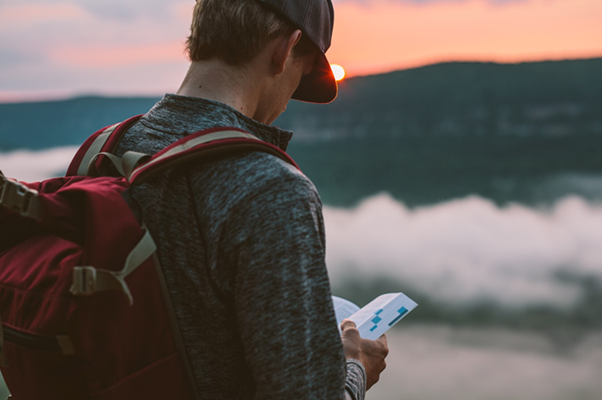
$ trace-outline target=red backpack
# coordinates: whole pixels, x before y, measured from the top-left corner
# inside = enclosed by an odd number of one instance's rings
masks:
[[[125,131],[138,120],[139,116],[97,132],[86,141],[74,158],[65,177],[34,183],[22,183],[0,175],[0,360],[2,373],[14,400],[62,400],[201,399],[196,387],[157,256],[155,243],[143,222],[138,220],[128,188],[145,182],[169,168],[185,163],[205,161],[227,153],[260,151],[272,154],[296,166],[283,151],[243,131],[232,128],[211,129],[187,136],[153,156],[130,152],[120,159],[111,154]],[[97,176],[103,161],[110,160],[123,177]]]

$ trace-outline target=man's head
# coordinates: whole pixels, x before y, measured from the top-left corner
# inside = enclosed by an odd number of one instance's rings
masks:
[[[298,30],[304,32],[295,43],[292,52],[293,56],[300,59],[309,55],[315,56],[315,63],[309,72],[301,78],[301,82],[294,92],[292,98],[300,100],[322,103],[331,102],[336,96],[337,86],[324,53],[330,45],[333,20],[333,10],[331,0],[197,0],[190,35],[187,42],[187,51],[192,62],[218,59],[232,66],[243,66],[250,63],[272,41],[278,38],[289,38]]]

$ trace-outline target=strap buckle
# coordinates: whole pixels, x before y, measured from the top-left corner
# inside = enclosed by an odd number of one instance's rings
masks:
[[[133,298],[122,273],[100,269],[89,266],[73,268],[73,283],[69,292],[76,296],[90,296],[98,292],[111,291],[117,291],[126,295],[130,305],[133,305]]]
[[[75,267],[73,271],[73,284],[71,288],[71,293],[77,296],[89,296],[95,293],[96,291],[97,270],[94,267],[87,266],[83,267]]]
[[[147,228],[143,225],[144,234],[142,238],[128,256],[125,262],[124,268],[120,271],[111,271],[103,269],[97,269],[91,266],[76,266],[73,270],[73,282],[70,292],[76,296],[89,296],[97,292],[110,291],[117,291],[126,295],[130,305],[133,305],[133,297],[127,284],[124,279],[139,267],[150,257],[155,253],[157,248]]]
[[[0,204],[11,210],[19,213],[24,216],[38,220],[41,220],[40,204],[38,195],[38,191],[31,189],[24,185],[14,180],[5,177],[0,170]]]

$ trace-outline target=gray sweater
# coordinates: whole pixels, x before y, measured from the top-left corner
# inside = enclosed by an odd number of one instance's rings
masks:
[[[207,163],[198,162],[176,168],[149,182],[134,188],[133,195],[142,208],[143,217],[158,245],[159,254],[197,384],[203,398],[214,400],[255,399],[365,399],[365,372],[360,362],[345,360],[341,340],[336,326],[325,262],[325,238],[320,199],[314,186],[308,178],[290,165],[272,155],[256,152],[229,156]],[[120,155],[129,150],[153,154],[188,134],[212,127],[237,127],[285,150],[293,133],[259,123],[224,104],[202,99],[167,94],[158,104],[125,134],[116,153]]]

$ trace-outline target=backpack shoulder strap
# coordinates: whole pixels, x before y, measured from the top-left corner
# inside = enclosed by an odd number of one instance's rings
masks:
[[[139,184],[149,179],[155,174],[198,159],[208,160],[226,154],[255,151],[259,151],[273,155],[299,169],[299,167],[289,155],[279,148],[264,141],[242,130],[235,128],[213,128],[189,135],[167,147],[152,157],[149,161],[134,169],[125,167],[125,169],[131,171],[127,177],[131,184]]]
[[[259,151],[274,155],[298,169],[300,168],[289,155],[279,148],[266,142],[243,130],[236,128],[212,128],[191,134],[167,147],[151,157],[145,154],[130,152],[126,152],[121,160],[112,154],[123,135],[132,125],[139,121],[142,115],[138,115],[120,123],[101,129],[91,136],[80,148],[73,159],[68,169],[66,176],[87,176],[89,170],[96,170],[100,165],[99,155],[107,156],[119,171],[131,182],[141,183],[150,178],[155,174],[183,163],[189,162],[196,159],[211,159],[226,154],[241,152]],[[146,158],[151,160],[138,167]],[[96,163],[95,168],[89,169],[91,163]]]
[[[96,155],[103,152],[112,153],[116,147],[120,139],[130,126],[139,121],[142,115],[138,115],[120,123],[101,129],[88,138],[80,148],[73,159],[67,171],[66,176],[86,176],[90,162],[95,159]]]

